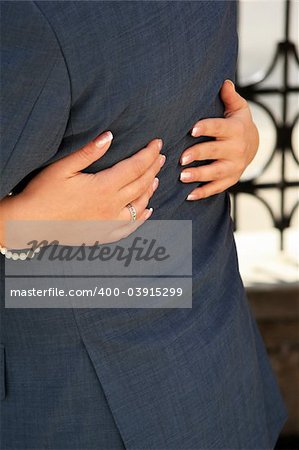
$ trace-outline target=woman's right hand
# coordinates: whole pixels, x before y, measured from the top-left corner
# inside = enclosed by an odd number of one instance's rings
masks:
[[[158,180],[156,176],[165,162],[165,156],[159,154],[163,144],[161,139],[154,139],[145,147],[132,156],[120,162],[109,168],[94,174],[80,172],[105,155],[110,146],[113,138],[112,133],[108,130],[93,141],[77,151],[49,165],[33,178],[21,193],[15,196],[7,197],[0,202],[1,216],[1,221],[14,220],[49,221],[130,221],[131,215],[127,206],[130,202],[136,210],[138,221],[125,224],[121,222],[119,226],[115,223],[115,229],[111,231],[111,242],[131,234],[145,220],[150,217],[153,209],[146,209],[149,200],[158,186]]]

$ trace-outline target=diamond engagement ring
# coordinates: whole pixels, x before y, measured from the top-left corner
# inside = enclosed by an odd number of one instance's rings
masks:
[[[127,208],[128,208],[131,215],[131,221],[136,221],[137,217],[137,213],[135,207],[130,203],[127,204]]]

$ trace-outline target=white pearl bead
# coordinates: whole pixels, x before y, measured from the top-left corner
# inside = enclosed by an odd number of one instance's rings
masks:
[[[0,253],[6,257],[7,259],[20,260],[25,260],[28,258],[33,258],[36,252],[31,250],[30,250],[26,252],[22,252],[20,253],[14,252],[0,245]],[[38,252],[40,251],[40,248],[37,248]]]

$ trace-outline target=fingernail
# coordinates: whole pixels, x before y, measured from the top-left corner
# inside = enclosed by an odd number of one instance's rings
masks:
[[[201,126],[198,125],[194,126],[191,132],[192,136],[198,136],[200,132],[200,127]]]
[[[160,152],[163,146],[163,142],[162,139],[158,139],[157,145],[159,149]]]
[[[230,83],[233,87],[235,90],[235,86],[232,80],[228,79],[227,79],[224,81]]]
[[[166,156],[164,155],[160,155],[160,167],[164,167],[162,166],[164,165],[166,160]]]
[[[156,177],[153,182],[153,190],[154,192],[157,188],[159,184],[159,179]]]
[[[111,131],[108,131],[98,137],[94,140],[95,144],[97,147],[101,147],[109,142],[113,139],[113,135]]]
[[[192,157],[190,156],[192,155],[185,155],[183,156],[182,156],[181,160],[181,164],[184,165],[189,164],[187,163],[191,162]]]
[[[145,220],[149,218],[152,214],[153,212],[153,208],[149,208],[149,211],[148,209],[145,216]]]
[[[187,172],[183,171],[185,172],[181,172],[180,176],[180,180],[183,181],[190,179],[191,179],[192,175],[191,172]]]
[[[188,195],[186,199],[187,200],[195,200],[196,198],[196,196],[195,195],[191,193],[191,194]]]

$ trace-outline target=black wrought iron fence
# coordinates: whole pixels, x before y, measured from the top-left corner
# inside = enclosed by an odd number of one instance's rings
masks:
[[[245,85],[239,84],[239,72],[237,68],[236,83],[237,91],[249,101],[259,106],[270,118],[276,133],[275,145],[271,151],[267,160],[254,177],[241,181],[230,189],[233,207],[233,217],[236,231],[238,228],[240,194],[249,194],[259,200],[269,213],[275,228],[279,230],[281,249],[284,245],[284,232],[290,225],[292,219],[298,211],[299,200],[298,195],[292,207],[286,206],[286,196],[288,189],[299,189],[299,162],[295,152],[292,137],[296,124],[299,119],[299,106],[297,102],[297,112],[290,122],[288,112],[290,96],[299,92],[299,85],[294,85],[289,81],[290,65],[294,63],[299,72],[299,58],[295,43],[291,41],[290,32],[290,20],[292,12],[292,1],[286,0],[284,6],[284,39],[277,43],[273,58],[268,68],[258,81]],[[278,181],[272,182],[262,182],[260,179],[277,153],[281,154]],[[280,96],[281,102],[280,121],[267,102],[262,101],[268,96]],[[282,85],[263,87],[264,83],[278,67],[282,72]],[[291,155],[298,169],[296,178],[292,180],[287,176],[286,161],[287,154]],[[276,190],[279,194],[279,208],[274,208],[267,199],[267,190]],[[239,4],[239,12],[242,5]]]

